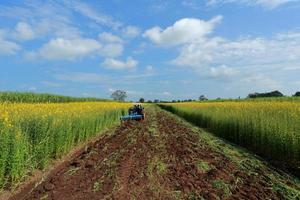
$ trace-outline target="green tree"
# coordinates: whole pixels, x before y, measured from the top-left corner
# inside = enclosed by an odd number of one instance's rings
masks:
[[[117,101],[125,101],[125,100],[127,97],[126,91],[121,90],[117,90],[111,94],[111,98]]]

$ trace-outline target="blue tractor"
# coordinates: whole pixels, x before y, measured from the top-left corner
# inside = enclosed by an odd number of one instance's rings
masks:
[[[123,116],[120,118],[121,122],[133,120],[140,121],[145,119],[145,115],[144,108],[143,106],[138,104],[139,105],[134,105],[134,106],[130,108],[129,107],[128,114],[129,115]]]

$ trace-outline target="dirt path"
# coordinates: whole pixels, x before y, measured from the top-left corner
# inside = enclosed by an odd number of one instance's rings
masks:
[[[291,181],[289,176],[279,174],[251,155],[235,148],[194,127],[183,122],[176,117],[156,107],[149,107],[147,111],[147,119],[142,122],[130,122],[125,125],[119,126],[113,134],[104,136],[85,152],[70,162],[68,166],[46,180],[34,189],[32,193],[26,195],[25,200],[41,199],[66,200],[83,199],[87,200],[100,199],[281,199],[296,198],[299,193],[299,184]]]

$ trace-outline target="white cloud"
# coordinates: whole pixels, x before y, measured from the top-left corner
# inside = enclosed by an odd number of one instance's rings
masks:
[[[64,3],[75,11],[92,20],[96,22],[97,23],[111,27],[116,29],[123,25],[119,22],[115,20],[109,16],[102,13],[96,10],[87,4],[82,2],[77,1],[65,0]]]
[[[144,37],[148,38],[153,42],[157,44],[166,46],[175,45],[198,42],[203,40],[207,35],[211,33],[216,25],[222,20],[222,16],[217,16],[212,19],[208,21],[201,20],[196,18],[185,18],[175,22],[173,25],[163,30],[163,29],[159,27],[155,27],[145,31],[143,35]]]
[[[16,26],[15,28],[15,32],[13,34],[16,39],[23,40],[31,40],[35,38],[35,34],[31,26],[27,23],[23,22],[19,22]]]
[[[174,64],[184,66],[188,66],[195,69],[202,69],[208,66],[233,65],[232,62],[236,66],[253,70],[257,68],[271,68],[280,65],[284,67],[298,63],[300,66],[300,34],[294,33],[287,33],[285,34],[281,34],[269,39],[265,38],[244,38],[232,41],[221,38],[209,38],[201,43],[196,43],[185,45],[182,47],[178,57],[171,62]]]
[[[198,0],[183,0],[182,3],[182,5],[196,10],[200,8],[202,7],[197,3],[200,3],[196,1]]]
[[[40,20],[36,24],[35,22],[34,28],[33,28],[36,34],[36,37],[51,36],[53,37],[53,35],[57,37],[61,37],[65,38],[72,39],[80,37],[82,33],[81,32],[78,28],[71,24],[67,23],[63,22],[65,21],[53,20],[48,18]]]
[[[98,36],[101,42],[106,43],[100,51],[100,55],[104,56],[105,57],[109,57],[111,58],[116,57],[122,55],[124,48],[123,44],[124,42],[121,38],[111,33],[105,32],[102,33],[98,35],[100,36]]]
[[[102,42],[111,43],[123,43],[123,40],[119,37],[115,35],[111,34],[113,33],[104,32],[100,34],[99,33],[99,38]]]
[[[229,3],[237,3],[249,5],[259,5],[269,9],[273,9],[282,5],[289,3],[295,2],[299,2],[299,0],[208,0],[207,3],[207,5],[213,5]]]
[[[4,31],[0,29],[0,55],[10,55],[14,54],[22,48],[17,44],[13,42],[9,41],[4,38],[5,34],[5,31]]]
[[[70,9],[63,5],[54,1],[46,1],[37,0],[33,1],[23,1],[23,3],[19,5],[5,6],[0,6],[0,17],[12,19],[19,21],[19,22],[16,26],[15,31],[11,34],[16,38],[22,40],[27,40],[37,38],[42,38],[46,36],[54,36],[58,37],[71,38],[78,37],[82,32],[75,26],[78,24],[72,21],[72,13]]]
[[[104,57],[113,58],[122,55],[124,49],[123,44],[117,42],[121,42],[117,38],[111,37],[114,35],[105,35],[107,36],[102,35],[102,39],[110,42],[115,41],[115,43],[106,43],[102,44],[98,41],[94,39],[86,38],[80,38],[80,37],[72,39],[73,38],[58,38],[52,39],[41,47],[39,50],[25,53],[25,59],[30,61],[34,61],[40,58],[48,60],[67,60],[72,61],[86,57],[94,55],[99,55]]]
[[[99,50],[100,50],[101,46],[101,44],[95,40],[91,39],[85,39],[81,38],[75,39],[71,39],[57,38],[51,40],[47,43],[38,51],[38,55],[45,59],[52,60],[76,60],[76,59],[88,56],[94,53]]]
[[[282,33],[269,38],[259,37],[247,37],[229,40],[221,37],[214,37],[209,35],[213,30],[217,22],[221,20],[221,16],[207,22],[201,21],[197,27],[189,28],[190,32],[186,31],[186,26],[177,24],[185,24],[180,20],[173,25],[164,30],[157,27],[149,30],[145,32],[144,36],[149,38],[155,43],[166,46],[179,45],[179,55],[169,63],[192,70],[204,78],[212,78],[222,80],[234,80],[240,84],[251,85],[250,81],[255,81],[255,85],[262,88],[271,89],[282,88],[280,83],[275,76],[274,72],[290,70],[298,70],[300,66],[300,32],[294,32]]]
[[[102,47],[104,48],[101,48],[99,52],[101,53],[99,54],[105,57],[111,57],[109,58],[117,57],[121,55],[122,55],[124,48],[122,44],[107,44]]]
[[[128,26],[124,28],[123,29],[122,31],[124,36],[129,38],[133,38],[138,36],[140,33],[141,32],[139,28],[134,26]]]
[[[238,73],[237,72],[235,69],[225,66],[227,65],[223,65],[219,67],[214,67],[210,68],[210,75],[215,78],[230,78]]]
[[[104,66],[110,69],[120,70],[125,69],[131,69],[135,68],[138,64],[138,61],[133,59],[134,58],[128,57],[126,61],[123,61],[111,58],[105,59],[105,61],[101,64]]]

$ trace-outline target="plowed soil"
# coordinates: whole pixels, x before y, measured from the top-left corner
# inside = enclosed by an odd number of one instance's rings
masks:
[[[298,184],[285,174],[276,172],[265,163],[250,154],[212,136],[182,121],[173,115],[154,106],[147,109],[147,119],[141,122],[133,121],[119,126],[113,133],[102,136],[94,145],[89,147],[86,151],[73,160],[70,160],[68,165],[57,173],[50,176],[30,193],[23,196],[25,200],[47,199],[56,200],[66,200],[121,199],[281,199],[298,198],[299,190]]]

